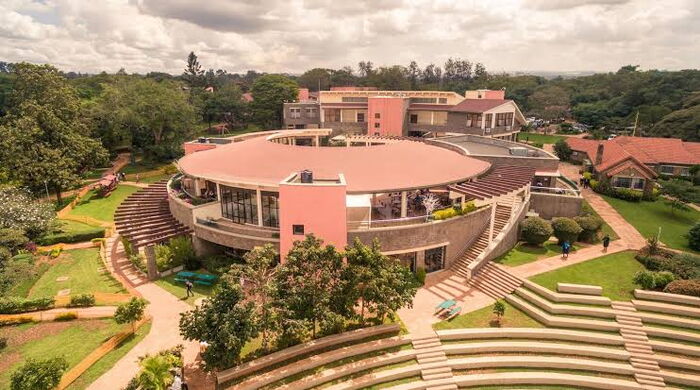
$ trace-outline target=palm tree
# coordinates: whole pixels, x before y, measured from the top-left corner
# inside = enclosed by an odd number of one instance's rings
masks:
[[[170,372],[172,365],[168,358],[162,355],[155,355],[143,359],[140,364],[142,368],[138,378],[138,383],[141,389],[148,390],[166,390],[168,385],[172,384],[173,378]]]

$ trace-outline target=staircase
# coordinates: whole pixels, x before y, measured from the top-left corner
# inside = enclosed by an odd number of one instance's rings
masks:
[[[167,181],[162,181],[153,184],[131,195],[120,204],[115,213],[115,221],[116,229],[121,236],[127,239],[134,249],[151,244],[163,242],[174,237],[190,233],[190,229],[177,221],[171,214],[168,202]]]
[[[429,336],[417,337],[412,340],[413,347],[416,352],[416,358],[421,368],[421,376],[424,381],[429,382],[437,382],[432,385],[427,383],[426,390],[456,390],[459,388],[450,379],[454,377],[446,355],[443,350],[441,341],[435,333]]]
[[[481,253],[485,251],[489,244],[489,225],[474,242],[455,263],[451,269],[458,275],[468,279],[468,285],[494,298],[499,299],[511,293],[522,284],[522,280],[512,275],[497,265],[489,261],[484,264],[476,275],[469,279],[468,267]],[[511,218],[512,208],[508,205],[497,204],[495,212],[494,228],[493,233],[494,238],[499,234]],[[513,208],[518,208],[520,203],[514,202]]]
[[[631,302],[627,302],[613,301],[611,306],[615,312],[616,320],[620,325],[620,333],[624,340],[625,349],[631,354],[630,361],[635,371],[634,376],[638,383],[646,389],[662,389],[666,388],[665,382],[660,373],[660,368],[658,363],[654,357],[654,353],[646,333],[643,327],[642,321]]]

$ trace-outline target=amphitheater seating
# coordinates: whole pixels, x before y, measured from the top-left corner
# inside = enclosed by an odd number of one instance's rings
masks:
[[[694,307],[668,303],[634,299],[632,302],[636,309],[642,311],[656,312],[664,314],[667,314],[684,316],[700,318],[700,307]]]
[[[575,330],[561,329],[533,328],[477,328],[475,329],[460,329],[440,330],[436,331],[441,340],[451,341],[458,340],[484,339],[495,338],[549,340],[581,342],[588,344],[592,344],[615,345],[619,346],[624,345],[624,341],[620,335],[616,334],[591,332]]]
[[[680,304],[696,306],[700,306],[700,297],[695,297],[684,295],[665,293],[661,292],[636,289],[634,292],[635,297],[638,299],[666,302]]]
[[[563,293],[558,293],[548,289],[528,280],[524,280],[523,286],[531,290],[553,302],[560,303],[570,303],[596,305],[611,306],[611,301],[608,297]]]
[[[599,296],[602,295],[602,287],[598,286],[585,285],[565,283],[557,283],[557,291],[561,293],[583,294],[586,295],[595,295]]]

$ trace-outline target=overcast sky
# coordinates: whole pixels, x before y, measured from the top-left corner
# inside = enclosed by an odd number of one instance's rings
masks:
[[[86,72],[115,71],[123,67],[129,72],[165,71],[176,74],[182,72],[187,54],[194,50],[204,67],[239,72],[254,69],[261,71],[298,73],[314,67],[356,66],[359,60],[371,60],[376,65],[406,64],[415,59],[422,67],[432,62],[440,65],[449,57],[459,57],[484,63],[489,71],[610,71],[626,64],[639,64],[644,69],[700,68],[700,0],[327,0],[36,0],[0,0],[0,61],[50,63],[62,69]]]

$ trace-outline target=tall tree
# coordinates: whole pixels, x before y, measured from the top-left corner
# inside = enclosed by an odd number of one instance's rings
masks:
[[[190,87],[202,87],[204,82],[204,71],[198,60],[198,58],[193,51],[189,53],[187,60],[187,64],[183,74],[183,78],[187,81]]]
[[[107,164],[108,154],[99,141],[89,137],[89,128],[84,124],[81,106],[76,91],[60,74],[56,68],[48,65],[35,65],[23,63],[13,65],[14,88],[10,96],[8,113],[0,122],[0,166],[4,167],[9,180],[14,180],[38,192],[46,185],[54,189],[60,202],[62,190],[78,185],[81,179],[80,174],[94,167]]]
[[[331,86],[348,86],[356,84],[356,77],[353,73],[353,68],[346,66],[342,68],[337,70],[331,70]]]
[[[421,70],[416,61],[411,61],[407,69],[407,76],[410,83],[411,90],[417,89],[419,81],[421,77]]]
[[[318,91],[320,86],[320,90],[328,90],[330,86],[331,82],[331,74],[328,69],[320,68],[315,68],[305,72],[298,78],[298,82],[301,87],[307,88],[312,91]]]
[[[212,121],[221,122],[225,122],[232,129],[240,126],[247,118],[246,104],[242,100],[242,94],[238,86],[232,83],[229,83],[221,88],[217,89],[212,92],[203,91],[199,94],[202,101],[198,106],[203,119],[208,123],[211,129]]]
[[[359,75],[362,78],[367,78],[371,76],[373,74],[374,70],[373,63],[370,61],[361,61],[358,63]]]
[[[253,84],[252,89],[253,101],[251,104],[254,118],[258,124],[268,129],[277,128],[281,126],[283,103],[295,101],[298,97],[298,86],[296,82],[286,76],[273,74],[260,76]]]
[[[382,90],[406,90],[410,88],[410,83],[406,76],[406,69],[402,66],[396,65],[391,67],[382,67],[377,71],[372,74],[369,78],[370,83]]]

